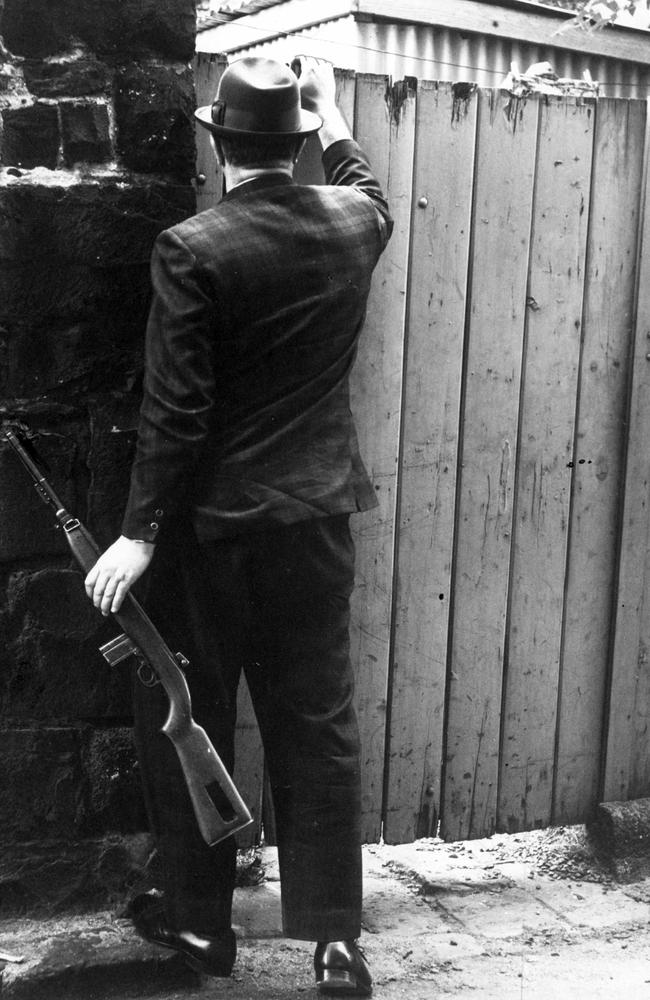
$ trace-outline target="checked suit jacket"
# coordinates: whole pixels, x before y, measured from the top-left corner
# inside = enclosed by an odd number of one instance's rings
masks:
[[[367,509],[376,501],[361,458],[349,405],[349,376],[364,319],[373,269],[389,238],[392,224],[385,198],[362,151],[353,140],[341,140],[323,152],[326,185],[299,185],[283,172],[267,174],[231,189],[217,205],[160,234],[152,256],[153,299],[147,328],[144,391],[130,493],[122,531],[128,537],[154,541],[181,510],[190,513],[199,540],[237,535],[263,526]]]

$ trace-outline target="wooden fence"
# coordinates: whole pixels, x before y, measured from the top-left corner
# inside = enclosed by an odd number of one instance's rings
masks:
[[[363,341],[354,375],[354,404],[363,450],[381,506],[353,519],[359,560],[352,643],[363,741],[365,837],[396,843],[439,833],[448,840],[586,820],[597,801],[650,795],[650,578],[647,554],[650,433],[650,284],[647,265],[650,231],[643,210],[646,184],[647,112],[642,100],[511,99],[503,92],[411,80],[389,87],[384,77],[339,75],[340,102],[386,190],[395,220],[394,236],[376,271]],[[260,801],[261,757],[249,704],[242,698],[240,779],[251,801]],[[200,57],[196,73],[199,99],[212,99],[221,66],[209,57]],[[208,178],[202,197],[205,206],[219,188],[203,138],[199,141],[199,165]],[[316,146],[305,157],[301,180],[320,180]]]

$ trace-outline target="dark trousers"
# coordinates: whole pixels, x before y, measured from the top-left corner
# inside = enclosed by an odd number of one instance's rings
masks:
[[[354,938],[360,934],[361,874],[359,742],[349,655],[349,601],[354,577],[354,551],[347,515],[321,518],[200,545],[184,533],[160,541],[153,561],[147,606],[169,645],[191,658],[187,674],[195,720],[204,727],[227,767],[232,771],[237,686],[244,671],[262,735],[275,810],[282,893],[283,929],[287,937],[318,941]],[[159,730],[169,710],[165,693],[136,683],[134,700],[136,741],[149,815],[162,863],[169,919],[176,928],[211,934],[230,927],[236,855],[233,837],[211,849],[201,840],[172,744]]]

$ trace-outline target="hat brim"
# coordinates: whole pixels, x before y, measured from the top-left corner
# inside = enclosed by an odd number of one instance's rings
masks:
[[[311,134],[318,131],[322,125],[322,119],[317,115],[302,108],[300,112],[301,120],[301,127],[296,131],[284,132],[235,129],[230,127],[215,124],[212,119],[212,105],[197,108],[194,113],[195,117],[202,126],[217,135],[247,136],[298,136]]]

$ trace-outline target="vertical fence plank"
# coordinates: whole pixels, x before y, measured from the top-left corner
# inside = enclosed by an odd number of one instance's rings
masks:
[[[650,644],[650,285],[650,167],[648,143],[648,125],[646,121],[646,156],[643,229],[637,272],[637,309],[632,367],[627,457],[622,518],[622,530],[614,641],[612,678],[603,799],[609,801],[648,796],[650,789],[650,674],[648,668]]]
[[[593,134],[594,105],[577,105],[574,99],[542,103],[533,213],[525,364],[523,378],[510,596],[506,690],[504,704],[498,820],[499,830],[523,830],[547,825],[551,819],[555,751],[557,694],[559,675],[577,385],[578,379]]]
[[[196,187],[197,213],[210,208],[222,197],[223,175],[211,146],[209,132],[195,122],[196,160]],[[212,104],[219,82],[227,63],[224,57],[198,52],[194,65],[195,89],[197,105],[202,106]]]
[[[402,374],[414,140],[415,95],[408,87],[397,84],[388,92],[385,77],[357,76],[356,110],[357,136],[386,192],[395,221],[394,234],[375,272],[367,319],[352,380],[352,407],[358,426],[361,451],[377,491],[379,507],[352,519],[357,553],[357,585],[352,604],[351,653],[357,672],[357,692],[362,742],[364,838],[375,842],[381,834],[382,804],[393,565],[397,455],[399,444]]]
[[[488,91],[480,93],[472,260],[463,433],[455,565],[443,835],[451,839],[483,836],[494,832],[496,820],[500,717],[512,512],[513,481],[517,439],[519,393],[525,312],[534,164],[537,138],[538,102],[512,103],[504,110],[504,94]]]
[[[336,99],[337,105],[343,116],[351,132],[354,132],[355,122],[356,73],[350,70],[336,70],[336,77],[337,88]]]
[[[407,369],[405,376],[399,502],[397,589],[395,607],[385,837],[387,842],[399,843],[436,834],[440,808],[440,791],[454,518],[461,378],[476,125],[476,94],[460,99],[453,85],[420,84],[417,109],[412,242],[408,300]]]
[[[626,394],[633,318],[635,274],[646,113],[645,102],[603,98],[597,103],[595,157],[588,250],[578,419],[574,460],[574,496],[572,502],[558,744],[557,778],[554,802],[554,822],[583,821],[599,795],[604,706],[607,693],[610,636],[619,518],[619,497],[625,441]]]

